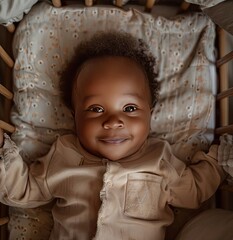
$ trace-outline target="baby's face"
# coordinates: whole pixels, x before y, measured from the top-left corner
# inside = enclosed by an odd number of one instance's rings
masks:
[[[72,96],[75,114],[75,118],[77,135],[83,147],[92,154],[104,158],[111,160],[118,160],[133,154],[141,147],[149,134],[151,111],[151,104],[150,92],[147,80],[144,73],[140,67],[133,61],[123,57],[105,57],[91,60],[84,64],[80,72],[74,85]]]

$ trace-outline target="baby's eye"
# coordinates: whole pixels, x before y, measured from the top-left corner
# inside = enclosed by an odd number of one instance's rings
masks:
[[[137,110],[137,107],[133,105],[129,105],[129,106],[124,107],[123,111],[126,112],[133,112]]]
[[[103,111],[105,110],[101,107],[97,106],[93,106],[93,107],[88,108],[88,111],[99,113],[105,112]]]

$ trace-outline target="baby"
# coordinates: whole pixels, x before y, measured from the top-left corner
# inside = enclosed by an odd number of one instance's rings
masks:
[[[164,239],[166,226],[173,222],[173,213],[169,205],[187,208],[195,208],[212,196],[225,176],[217,161],[217,144],[211,147],[209,153],[199,152],[194,157],[193,164],[188,167],[173,155],[168,142],[149,137],[152,106],[157,102],[158,86],[154,70],[155,60],[143,42],[125,33],[99,33],[87,41],[80,44],[72,62],[62,78],[61,87],[66,104],[73,109],[76,126],[76,135],[66,135],[58,138],[47,155],[27,167],[18,153],[18,149],[6,134],[1,142],[0,181],[0,201],[8,205],[26,208],[32,208],[54,201],[53,213],[54,225],[50,238],[55,240],[62,239],[101,240],[118,239],[150,240],[155,239],[160,240]]]

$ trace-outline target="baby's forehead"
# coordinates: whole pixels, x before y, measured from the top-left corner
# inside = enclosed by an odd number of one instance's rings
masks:
[[[105,56],[91,59],[85,62],[80,68],[76,76],[75,82],[75,86],[79,88],[86,87],[86,85],[93,84],[97,85],[104,84],[111,82],[115,79],[124,78],[124,82],[121,82],[122,85],[126,84],[129,80],[132,84],[136,84],[140,81],[145,84],[149,85],[146,75],[142,67],[135,61],[127,57],[115,56]],[[132,82],[131,80],[132,78],[136,80]]]
[[[99,97],[113,94],[114,96],[121,94],[122,96],[127,94],[133,96],[138,96],[141,98],[150,99],[150,93],[148,80],[142,69],[139,64],[132,60],[128,58],[122,57],[107,57],[103,58],[93,59],[85,63],[79,73],[77,77],[75,86],[73,91],[76,96],[76,101],[77,99],[81,100],[90,96],[99,96]]]

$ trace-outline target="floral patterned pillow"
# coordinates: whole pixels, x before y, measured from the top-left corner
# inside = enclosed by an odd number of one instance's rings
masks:
[[[114,29],[131,33],[147,42],[157,61],[158,79],[161,85],[160,99],[154,110],[151,122],[151,131],[155,136],[168,140],[173,146],[175,152],[182,160],[189,161],[193,153],[199,149],[207,149],[213,137],[214,120],[213,122],[215,82],[216,78],[214,64],[215,60],[214,53],[215,26],[203,13],[191,13],[168,19],[143,13],[135,9],[123,10],[118,8],[102,7],[96,7],[86,8],[75,5],[59,8],[55,8],[48,3],[42,2],[33,7],[29,13],[20,23],[14,38],[14,54],[15,58],[14,79],[15,104],[12,113],[12,121],[17,126],[17,130],[13,138],[21,148],[28,159],[44,154],[58,135],[70,132],[74,129],[73,116],[60,99],[58,87],[60,75],[60,70],[66,67],[76,46],[80,41],[89,37],[98,30],[107,31]]]

